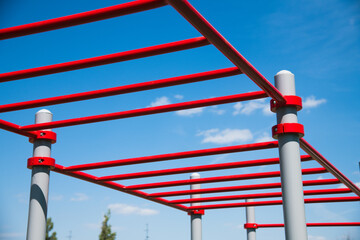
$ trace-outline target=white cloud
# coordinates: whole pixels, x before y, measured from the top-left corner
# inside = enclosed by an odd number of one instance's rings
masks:
[[[198,108],[196,108],[184,110],[176,111],[176,114],[180,116],[187,116],[200,115],[203,111],[204,108],[202,107]]]
[[[145,216],[154,215],[158,214],[159,212],[157,210],[146,208],[141,208],[139,207],[126,204],[118,203],[114,203],[116,204],[112,204],[108,205],[108,208],[115,214],[128,215],[132,214]]]
[[[64,196],[62,195],[50,195],[50,200],[53,201],[59,201],[63,200]]]
[[[202,136],[204,137],[202,141],[202,143],[206,143],[225,144],[236,143],[248,141],[253,139],[253,135],[249,129],[225,129],[221,131],[218,129],[211,129],[203,131],[202,131],[197,134],[197,136]]]
[[[325,240],[327,239],[323,236],[318,236],[308,235],[308,239],[311,240]]]
[[[77,201],[79,202],[82,201],[87,201],[89,198],[86,194],[82,193],[77,193],[73,194],[76,195],[69,200],[73,201]]]
[[[307,108],[315,108],[322,104],[326,103],[328,101],[325,99],[316,99],[316,97],[314,96],[311,96],[307,97],[303,103],[303,107],[304,109]]]
[[[176,99],[181,100],[185,97],[183,95],[177,94],[173,97]]]
[[[149,107],[154,107],[164,105],[170,104],[171,103],[168,97],[164,96],[162,97],[156,98],[156,100],[150,103]]]
[[[261,134],[255,141],[255,142],[260,143],[258,142],[263,142],[274,141],[274,139],[268,134],[270,133],[265,132]]]
[[[338,185],[338,188],[347,188],[347,186],[345,186],[345,185],[341,183],[341,184]],[[360,182],[356,182],[355,185],[360,188]]]
[[[265,99],[260,99],[256,100],[250,101],[246,103],[237,102],[233,107],[234,108],[233,115],[238,115],[240,114],[249,115],[253,113],[257,110],[261,110],[264,115],[270,115],[274,114],[270,111],[270,104],[265,102]]]
[[[222,109],[219,109],[218,106],[212,106],[210,111],[215,114],[218,115],[223,115],[226,111]]]
[[[8,233],[0,233],[0,239],[3,239],[8,238],[6,239],[13,238],[24,237],[25,235],[24,233],[12,232]]]

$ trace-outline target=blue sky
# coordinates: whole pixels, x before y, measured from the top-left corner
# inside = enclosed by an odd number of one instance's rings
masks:
[[[283,68],[295,73],[298,95],[303,97],[304,108],[299,114],[299,122],[305,125],[305,138],[354,182],[359,183],[358,133],[360,129],[359,93],[360,59],[360,4],[357,0],[273,1],[212,1],[199,0],[190,2],[266,77],[273,83],[273,76]],[[59,164],[67,166],[78,164],[247,143],[270,139],[270,130],[276,121],[275,116],[267,111],[269,99],[262,101],[236,103],[181,112],[170,113],[57,129],[58,141],[53,147],[52,155]],[[1,56],[0,73],[98,56],[200,36],[185,20],[169,6],[150,11],[55,31],[2,41],[0,47]],[[72,230],[73,240],[97,240],[102,217],[109,207],[112,211],[111,223],[119,239],[145,239],[145,223],[149,223],[150,239],[163,240],[171,238],[177,240],[189,238],[189,217],[182,212],[89,183],[52,173],[51,178],[48,216],[53,219],[59,240],[65,239]],[[230,67],[231,63],[211,45],[201,48],[93,68],[3,83],[0,94],[2,104],[105,88]],[[259,90],[246,76],[240,75],[206,82],[48,107],[53,112],[55,120],[113,112],[160,104],[173,103]],[[32,155],[32,147],[24,137],[1,131],[0,136],[1,147],[0,155],[3,165],[0,176],[0,240],[24,239],[26,232],[30,177],[31,172],[26,167],[26,159]],[[127,1],[85,1],[1,0],[0,5],[0,28],[14,26],[114,5]],[[223,155],[89,171],[100,176],[120,173],[273,157],[277,156],[277,149],[247,153]],[[241,227],[245,220],[245,209],[207,210],[203,222],[204,239],[245,239],[245,230]],[[360,221],[359,203],[307,204],[306,211],[308,222]],[[308,228],[309,240],[342,240],[349,236],[356,240],[360,235],[359,229],[354,228]],[[256,208],[257,223],[282,223],[282,206]],[[3,113],[1,119],[24,125],[33,123],[34,113],[40,109],[30,109],[16,112]],[[278,165],[254,168],[202,173],[202,177],[278,170]],[[262,229],[257,232],[260,239],[284,239],[283,229]],[[169,176],[119,182],[127,184],[189,178],[189,174]],[[264,179],[260,181],[242,181],[237,184],[276,182],[280,179]],[[305,179],[330,178],[329,174],[305,176]],[[305,163],[304,168],[317,167],[317,163]],[[219,184],[208,184],[203,187],[219,186]],[[220,185],[236,185],[237,181]]]

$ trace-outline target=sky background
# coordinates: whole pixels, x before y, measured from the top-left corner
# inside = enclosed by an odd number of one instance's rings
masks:
[[[358,147],[360,124],[360,101],[358,95],[360,88],[360,2],[355,0],[224,1],[190,0],[192,4],[271,82],[278,71],[286,69],[295,73],[297,94],[303,98],[304,108],[299,114],[299,122],[305,125],[305,139],[309,142],[355,183],[360,184]],[[58,163],[65,166],[86,163],[232,145],[271,140],[270,131],[276,120],[275,115],[268,111],[269,99],[250,102],[234,103],[211,107],[56,129],[58,141],[53,147],[52,155]],[[7,72],[120,52],[199,36],[201,35],[171,7],[167,6],[158,9],[84,25],[2,41],[0,47],[0,73]],[[190,237],[189,217],[183,212],[122,193],[55,173],[51,173],[48,217],[52,217],[59,240],[66,240],[71,230],[73,240],[98,240],[101,221],[108,208],[113,212],[110,222],[119,240],[145,240],[145,227],[148,222],[150,240],[182,240]],[[234,66],[211,45],[200,48],[87,69],[3,83],[0,90],[0,102],[4,104],[118,86],[207,71]],[[260,90],[245,74],[210,81],[86,101],[47,107],[57,120],[99,114]],[[31,171],[26,168],[26,159],[32,155],[32,146],[24,137],[1,130],[0,135],[2,167],[0,177],[0,240],[18,240],[26,238],[26,231]],[[27,0],[0,0],[0,29],[119,4],[126,1],[65,0],[61,1]],[[255,159],[277,157],[277,149],[235,154],[229,154],[89,171],[89,173],[100,176],[121,173]],[[203,218],[203,235],[205,240],[226,239],[245,239],[245,208],[235,208],[222,210],[208,210]],[[360,208],[358,203],[330,203],[306,205],[307,222],[341,222],[360,221]],[[335,227],[331,228],[308,228],[309,240],[331,240],[360,239],[359,229],[355,227]],[[282,206],[256,207],[257,223],[282,223]],[[21,125],[32,124],[38,108],[1,114],[1,119]],[[268,166],[200,173],[205,177],[279,170],[279,166]],[[145,182],[151,182],[189,178],[189,173],[169,176],[120,181],[124,185]],[[259,229],[258,239],[284,239],[284,229]],[[279,182],[278,178],[202,185],[208,187],[269,182]],[[303,177],[309,179],[331,178],[329,173]],[[303,164],[303,168],[319,167],[314,161]],[[320,188],[338,188],[338,184]],[[170,189],[188,189],[184,186]]]

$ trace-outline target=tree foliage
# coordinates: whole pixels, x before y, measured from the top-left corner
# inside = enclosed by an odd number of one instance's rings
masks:
[[[116,236],[116,233],[113,233],[111,230],[111,225],[107,222],[109,222],[110,216],[111,214],[109,209],[108,212],[104,215],[104,219],[102,223],[101,232],[99,236],[99,240],[115,240]]]
[[[56,232],[54,231],[53,231],[50,236],[50,233],[53,229],[54,225],[51,219],[52,218],[48,218],[46,224],[46,238],[44,239],[49,240],[57,240]]]

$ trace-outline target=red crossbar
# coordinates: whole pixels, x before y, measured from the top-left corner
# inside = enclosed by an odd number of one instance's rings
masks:
[[[272,200],[270,201],[246,202],[242,203],[236,203],[218,204],[208,205],[192,206],[188,207],[188,210],[210,209],[229,208],[237,207],[258,206],[276,205],[280,205],[282,204],[282,200]],[[318,198],[304,199],[305,204],[312,203],[319,203],[340,202],[344,202],[359,201],[360,197],[334,197],[330,198]]]
[[[149,196],[154,197],[159,197],[178,196],[182,195],[201,194],[208,193],[227,192],[234,191],[255,190],[264,189],[279,188],[281,187],[281,183],[268,183],[264,184],[256,184],[248,185],[236,186],[224,187],[208,188],[192,190],[185,190],[175,191],[163,192],[153,193],[149,194]],[[338,184],[340,180],[336,179],[323,179],[319,180],[313,180],[303,181],[303,185],[306,186],[324,185],[331,184]]]
[[[355,226],[360,226],[360,222],[336,222],[338,223],[333,222],[331,223],[306,223],[307,227],[338,227]],[[284,224],[256,224],[257,228],[273,228],[284,227]]]
[[[282,192],[274,192],[270,193],[264,193],[248,194],[238,195],[222,196],[210,197],[196,198],[184,199],[172,200],[169,202],[176,204],[192,203],[197,202],[205,202],[222,201],[237,200],[244,199],[248,199],[267,198],[280,197],[282,196]],[[336,188],[338,189],[332,189],[310,190],[306,190],[304,191],[304,195],[314,195],[333,194],[337,194],[350,193],[351,191],[350,189],[346,188],[340,188],[342,189]]]
[[[122,86],[79,93],[60,96],[41,99],[23,102],[1,105],[0,106],[0,112],[7,112],[12,111],[59,104],[85,100],[104,97],[112,96],[122,94],[154,89],[197,82],[241,74],[241,72],[236,66],[231,68],[227,68],[188,75],[187,75],[152,81]],[[264,92],[264,96],[266,95]]]
[[[59,29],[78,25],[112,18],[125,15],[148,10],[164,6],[167,4],[165,0],[138,0],[131,2],[117,5],[113,6],[85,12],[67,16],[47,20],[4,29],[0,29],[0,40],[18,37],[37,33]]]
[[[351,189],[356,195],[360,196],[360,189],[351,181],[343,174],[332,164],[321,154],[304,139],[302,137],[300,140],[300,145],[303,150],[310,155],[321,165],[325,168],[337,178],[347,187]]]
[[[204,46],[209,44],[206,38],[202,37],[198,37],[185,40],[163,44],[139,49],[133,50],[117,53],[85,59],[62,63],[40,67],[17,71],[5,73],[0,74],[0,82],[4,82],[40,76],[81,69],[98,66],[119,62],[131,60],[153,56],[162,54],[194,48]]]
[[[272,172],[265,172],[245,174],[233,175],[213,177],[194,179],[190,179],[173,181],[161,182],[151,183],[132,185],[125,187],[128,189],[144,189],[155,188],[168,187],[186,185],[204,183],[209,183],[229,181],[243,180],[256,179],[276,177],[280,177],[280,171],[274,171]],[[306,169],[302,170],[302,174],[305,175],[312,174],[325,173],[328,171],[324,168],[312,168],[310,169]],[[216,171],[218,168],[213,166]],[[237,163],[243,163],[242,161]],[[224,169],[221,166],[220,169]],[[196,171],[191,171],[194,172]]]
[[[32,132],[27,131],[20,129],[21,126],[15,124],[7,121],[3,120],[0,119],[0,128],[4,130],[5,130],[21,135],[32,138],[37,136],[37,134]]]
[[[22,130],[38,130],[52,128],[58,128],[62,127],[78,125],[111,120],[128,118],[168,112],[189,109],[193,108],[210,106],[235,102],[265,98],[263,90],[257,92],[253,92],[220,97],[198,100],[187,102],[151,107],[144,108],[112,113],[78,118],[56,121],[50,122],[48,123],[34,124],[21,127]]]
[[[168,3],[173,7],[188,21],[204,36],[220,51],[232,62],[241,69],[242,72],[244,73],[255,83],[271,97],[278,102],[285,103],[286,101],[283,95],[253,66],[220,34],[189,2],[185,0],[168,0]]]

